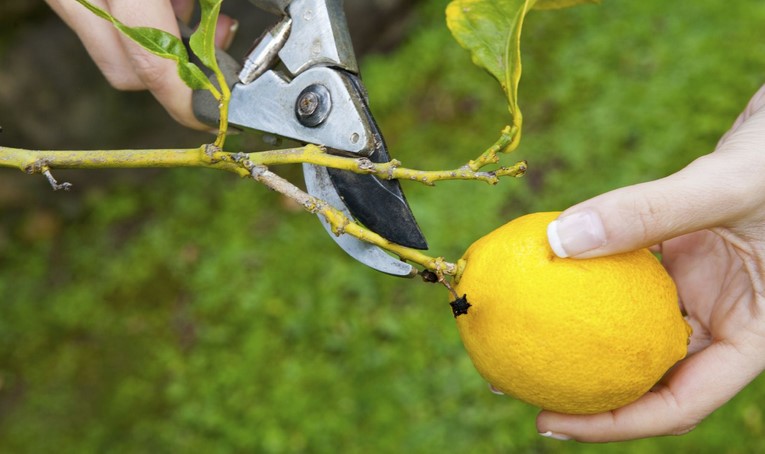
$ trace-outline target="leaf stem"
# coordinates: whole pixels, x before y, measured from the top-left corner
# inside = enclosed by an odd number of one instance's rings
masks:
[[[480,156],[476,160],[472,160],[468,163],[468,167],[473,171],[477,171],[486,166],[491,164],[495,164],[499,162],[499,153],[509,153],[515,150],[519,144],[520,140],[520,128],[516,126],[506,126],[501,132],[500,138]]]
[[[223,74],[217,67],[215,73],[220,89],[220,96],[215,98],[219,101],[219,123],[217,136],[214,144],[219,150],[223,149],[227,135],[228,125],[228,116],[229,104],[231,96],[231,92]]]

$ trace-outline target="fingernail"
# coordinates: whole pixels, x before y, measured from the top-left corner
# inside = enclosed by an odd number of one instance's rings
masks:
[[[543,433],[539,433],[540,436],[557,440],[562,441],[567,441],[572,440],[572,438],[568,436],[560,434],[557,434],[550,431],[548,431]]]
[[[225,48],[227,49],[231,46],[238,30],[239,26],[239,21],[236,20],[235,19],[229,28],[229,35],[227,41],[226,39]]]
[[[493,385],[489,383],[488,385],[489,389],[493,394],[500,395],[505,395],[503,392],[498,389]]]
[[[559,218],[548,225],[547,233],[549,243],[554,253],[561,258],[573,257],[603,246],[606,242],[605,231],[600,217],[593,210],[586,210]]]
[[[239,27],[239,22],[226,16],[219,16],[218,21],[215,40],[218,48],[225,50],[229,48],[232,44]]]

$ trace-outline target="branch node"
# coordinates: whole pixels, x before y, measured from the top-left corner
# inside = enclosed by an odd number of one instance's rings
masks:
[[[307,211],[312,214],[316,214],[320,213],[323,207],[322,207],[320,203],[313,199],[307,199],[302,202],[303,206],[306,210]]]
[[[395,170],[399,168],[402,163],[398,160],[394,159],[389,162],[388,179],[389,180],[395,179],[394,178],[394,174]]]
[[[373,172],[375,169],[375,163],[373,163],[370,159],[366,158],[359,158],[357,162],[358,162],[358,167],[361,171],[366,172]]]
[[[342,222],[336,223],[331,223],[331,229],[334,235],[339,237],[346,232],[346,228],[350,223],[350,219],[344,216],[339,220]],[[322,202],[325,203],[327,202]]]
[[[249,170],[253,178],[259,181],[268,170],[268,167],[261,165],[255,165],[250,161],[248,160],[244,162],[244,166]]]
[[[221,151],[220,147],[215,144],[206,144],[204,153],[205,153],[213,164],[218,162],[221,160],[215,156],[216,154],[217,153]]]

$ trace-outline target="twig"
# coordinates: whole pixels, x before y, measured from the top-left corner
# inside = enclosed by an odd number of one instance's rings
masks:
[[[269,170],[268,165],[308,163],[365,174],[372,174],[383,179],[395,179],[416,181],[429,185],[445,180],[475,180],[496,184],[501,176],[520,177],[527,169],[524,161],[489,172],[478,170],[489,163],[497,161],[497,153],[512,150],[515,134],[507,127],[498,141],[478,159],[456,170],[444,171],[426,171],[403,168],[398,160],[385,163],[375,163],[366,158],[356,158],[332,155],[322,148],[311,145],[300,148],[260,152],[247,154],[241,153],[234,154],[221,151],[215,144],[185,149],[62,151],[39,151],[0,147],[0,167],[14,167],[31,174],[38,173],[45,175],[54,190],[69,190],[72,184],[66,183],[59,184],[52,176],[50,169],[77,168],[81,169],[114,168],[198,167],[229,171],[244,177],[251,177],[272,189],[296,201],[308,211],[322,216],[337,235],[346,234],[389,251],[403,259],[420,265],[424,268],[433,272],[443,281],[444,274],[459,277],[461,270],[459,264],[450,263],[442,257],[431,257],[419,251],[393,243],[346,217],[343,213],[322,200],[312,196]]]
[[[59,184],[52,174],[50,169],[45,168],[42,173],[46,177],[52,188],[55,191],[61,190],[68,191],[71,189],[72,185],[71,183],[65,182]]]
[[[393,179],[416,181],[433,187],[436,182],[450,180],[471,180],[482,181],[493,185],[498,183],[500,177],[520,177],[524,175],[527,169],[527,163],[523,160],[511,166],[503,167],[493,171],[483,171],[473,170],[469,164],[455,170],[429,171],[410,169],[401,167],[401,161],[395,160],[385,163],[375,163],[367,158],[352,158],[330,154],[320,147],[309,145],[302,148],[268,151],[249,154],[249,159],[256,165],[263,165],[267,166],[300,163],[306,163],[364,174],[373,174],[379,178],[388,180]]]
[[[520,141],[520,128],[513,126],[507,126],[502,130],[500,138],[477,159],[469,161],[468,166],[472,171],[477,171],[489,164],[495,164],[499,162],[498,153],[508,153],[514,151],[517,147]]]
[[[321,216],[329,223],[336,235],[347,234],[387,250],[397,255],[401,258],[418,264],[440,276],[447,275],[456,275],[458,268],[456,264],[448,262],[443,257],[433,258],[417,250],[398,245],[387,240],[379,235],[352,221],[341,212],[326,202],[310,195],[283,178],[272,172],[265,166],[244,160],[243,165],[250,170],[253,179],[278,192],[296,201],[308,211]]]
[[[231,154],[213,151],[208,153],[210,147],[202,146],[197,148],[181,149],[123,150],[87,150],[65,151],[46,151],[30,150],[6,147],[0,147],[0,167],[16,168],[29,174],[43,173],[47,169],[94,169],[117,168],[155,168],[198,167],[225,170],[235,173],[243,177],[249,177],[249,172],[240,165],[235,162]]]
[[[5,147],[0,147],[0,167],[13,167],[28,173],[41,173],[44,166],[51,169],[148,168],[201,167],[231,171],[242,176],[250,176],[237,162],[242,160],[241,155],[221,151],[214,145],[206,145],[196,148],[182,149],[118,150],[39,151]],[[527,163],[523,161],[490,172],[473,170],[467,165],[455,170],[435,171],[418,170],[401,167],[401,162],[396,160],[386,163],[375,163],[366,158],[356,158],[332,155],[320,147],[309,145],[305,147],[252,153],[243,155],[255,165],[269,166],[302,163],[307,163],[364,174],[373,174],[382,179],[394,179],[414,181],[433,186],[437,181],[456,180],[470,180],[481,181],[496,185],[501,177],[521,177],[527,169]]]

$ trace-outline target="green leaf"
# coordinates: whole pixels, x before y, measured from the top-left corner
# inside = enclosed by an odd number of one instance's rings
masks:
[[[218,64],[216,55],[215,36],[217,21],[220,11],[222,0],[200,0],[201,12],[201,18],[197,29],[190,38],[189,45],[194,53],[204,65],[213,71],[220,90],[219,94],[214,96],[220,101],[219,106],[220,115],[218,135],[214,144],[219,148],[223,148],[226,136],[228,117],[228,107],[230,99],[230,92],[227,81]]]
[[[112,23],[119,31],[150,52],[156,55],[176,62],[180,78],[192,89],[205,89],[210,90],[213,86],[207,77],[198,66],[190,62],[188,54],[185,47],[179,38],[167,32],[158,29],[146,27],[130,27],[125,25],[105,11],[85,0],[75,0],[98,16]]]
[[[484,68],[498,80],[507,97],[508,109],[511,114],[514,138],[505,151],[513,151],[519,142],[522,123],[522,116],[518,103],[518,88],[522,71],[520,42],[525,15],[532,9],[558,9],[585,3],[599,3],[601,0],[453,0],[447,7],[446,13],[448,26],[456,40],[465,48],[471,52],[473,63]]]
[[[448,6],[446,12],[448,27],[460,45],[470,51],[475,64],[484,68],[497,79],[506,95],[513,124],[520,130],[522,118],[518,103],[518,86],[521,75],[520,39],[524,19],[528,11],[534,6],[535,0],[454,0]]]
[[[566,8],[586,3],[597,4],[601,3],[601,0],[537,0],[534,9],[540,10],[559,9]]]
[[[217,70],[218,66],[216,58],[215,41],[216,24],[220,11],[222,0],[200,0],[201,12],[201,19],[197,29],[190,38],[190,47],[194,53],[204,65],[213,70]]]

